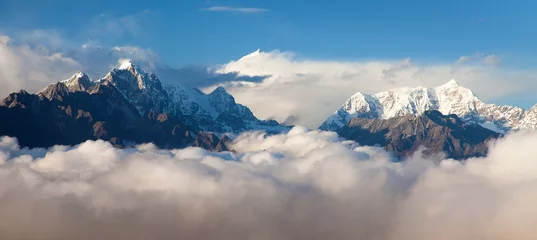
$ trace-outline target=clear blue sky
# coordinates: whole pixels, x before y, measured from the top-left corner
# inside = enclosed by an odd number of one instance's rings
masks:
[[[25,30],[43,29],[56,31],[74,42],[84,43],[89,40],[105,45],[134,45],[152,49],[157,52],[173,67],[190,63],[203,64],[223,63],[260,48],[266,50],[278,49],[298,52],[311,58],[328,59],[399,59],[407,57],[428,60],[456,59],[461,56],[481,52],[517,56],[530,59],[535,57],[537,46],[537,1],[463,0],[436,1],[426,0],[405,1],[393,0],[358,1],[344,0],[303,0],[299,1],[281,0],[240,0],[205,1],[183,0],[174,1],[102,0],[83,1],[71,0],[0,0],[0,31],[13,35]],[[114,26],[129,26],[120,33],[114,33]],[[242,11],[224,11],[232,8],[257,8]],[[212,7],[228,7],[212,9],[217,11],[208,11]]]

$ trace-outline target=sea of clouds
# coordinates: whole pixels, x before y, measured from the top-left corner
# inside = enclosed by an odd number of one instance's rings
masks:
[[[213,153],[197,148],[162,150],[148,144],[126,149],[118,149],[103,141],[89,141],[73,147],[58,146],[48,149],[20,149],[15,138],[4,137],[0,139],[0,239],[252,239],[256,240],[291,239],[432,240],[533,239],[537,234],[537,207],[537,160],[537,132],[518,132],[492,143],[488,157],[459,162],[439,157],[424,159],[419,154],[401,162],[395,162],[389,154],[380,148],[359,146],[355,142],[344,141],[332,132],[312,131],[296,126],[287,134],[267,136],[260,132],[249,132],[236,137],[233,146],[237,153]]]

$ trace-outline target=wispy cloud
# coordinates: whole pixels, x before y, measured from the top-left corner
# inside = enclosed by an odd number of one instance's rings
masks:
[[[223,6],[214,6],[205,9],[206,11],[223,12],[233,12],[247,14],[259,13],[268,11],[268,9],[260,8],[242,8]]]
[[[487,19],[482,17],[480,18],[478,18],[470,20],[470,24],[475,25],[479,25],[484,23],[487,22]]]
[[[497,56],[493,54],[487,55],[483,53],[478,52],[470,56],[461,56],[456,62],[456,64],[461,64],[471,62],[478,62],[491,66],[498,66],[500,65],[502,60],[501,57]]]

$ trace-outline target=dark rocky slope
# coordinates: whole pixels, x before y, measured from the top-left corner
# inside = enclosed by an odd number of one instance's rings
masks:
[[[422,146],[426,148],[424,154],[428,155],[443,152],[449,157],[456,159],[463,159],[476,156],[484,156],[487,152],[487,143],[491,140],[500,137],[500,134],[477,125],[471,124],[466,124],[455,115],[443,115],[438,111],[434,110],[425,112],[422,116],[416,116],[412,114],[388,119],[375,119],[355,118],[350,120],[338,133],[343,137],[350,140],[354,140],[363,145],[376,145],[381,146],[400,158],[412,154]]]
[[[38,94],[31,94],[25,91],[10,94],[0,104],[0,136],[6,135],[18,138],[20,145],[24,147],[49,147],[55,145],[74,145],[89,140],[103,139],[110,142],[119,148],[132,143],[144,143],[151,142],[162,148],[180,148],[195,145],[214,151],[227,150],[227,140],[222,141],[216,136],[209,138],[207,144],[195,144],[196,138],[180,119],[171,117],[164,113],[149,112],[142,117],[139,112],[124,96],[117,88],[106,82],[93,85],[82,91],[72,90],[65,84],[61,82],[50,86]],[[204,135],[208,133],[200,133]]]

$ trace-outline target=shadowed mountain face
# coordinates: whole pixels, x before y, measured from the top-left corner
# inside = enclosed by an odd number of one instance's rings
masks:
[[[17,137],[21,146],[26,147],[49,147],[55,145],[74,145],[89,140],[103,139],[110,142],[116,146],[121,147],[130,142],[135,143],[146,143],[150,142],[161,148],[181,148],[194,145],[195,138],[189,128],[184,125],[181,120],[171,117],[164,113],[149,112],[142,116],[136,108],[128,102],[122,93],[114,86],[106,82],[93,85],[85,91],[74,91],[61,82],[50,86],[37,95],[22,91],[11,94],[0,103],[0,117],[2,121],[0,128],[0,135]],[[224,144],[218,137],[207,139],[216,143],[209,142],[201,147],[221,144],[218,148],[205,148],[209,150],[227,150]]]
[[[492,140],[501,136],[498,133],[474,124],[466,124],[455,115],[443,115],[438,111],[435,110],[431,111],[426,111],[423,115],[417,116],[411,114],[400,117],[396,117],[388,119],[375,119],[355,118],[350,120],[338,133],[343,137],[350,140],[354,140],[363,145],[376,145],[381,146],[400,158],[414,153],[421,145],[427,149],[422,153],[429,155],[444,152],[449,157],[456,159],[463,159],[476,156],[484,156],[487,152],[487,143]]]
[[[216,152],[227,151],[234,151],[230,149],[229,150],[228,146],[232,141],[230,138],[225,135],[220,138],[218,138],[215,134],[211,133],[204,132],[200,132],[197,136],[194,142],[193,146],[199,147],[212,151]]]
[[[223,87],[219,87],[209,94],[206,94],[197,89],[192,89],[178,84],[168,85],[163,85],[156,75],[146,72],[142,69],[131,63],[127,62],[119,68],[115,68],[103,78],[99,80],[100,84],[106,82],[116,87],[137,110],[140,114],[144,115],[152,111],[160,113],[165,113],[176,118],[180,118],[192,129],[198,131],[221,132],[219,133],[230,132],[239,133],[243,131],[254,130],[264,130],[270,132],[277,133],[288,130],[288,128],[281,126],[276,122],[257,119],[247,107],[240,104],[236,103],[232,95],[227,92]]]
[[[258,120],[248,108],[235,102],[234,98],[221,87],[208,94],[176,84],[164,86],[154,74],[146,72],[130,62],[124,62],[121,67],[113,69],[101,79],[92,82],[85,73],[77,73],[70,78],[48,86],[37,94],[31,94],[24,91],[10,94],[0,105],[0,116],[3,120],[0,126],[0,135],[6,135],[18,138],[22,146],[35,147],[49,147],[57,144],[66,145],[77,144],[87,140],[104,139],[119,147],[134,143],[145,143],[150,142],[162,148],[180,148],[194,145],[213,151],[225,151],[230,140],[228,137],[219,138],[215,135],[207,132],[225,133],[230,132],[238,133],[249,130],[263,130],[273,133],[290,130],[288,127],[280,126],[276,121]],[[193,135],[192,132],[201,132]]]

